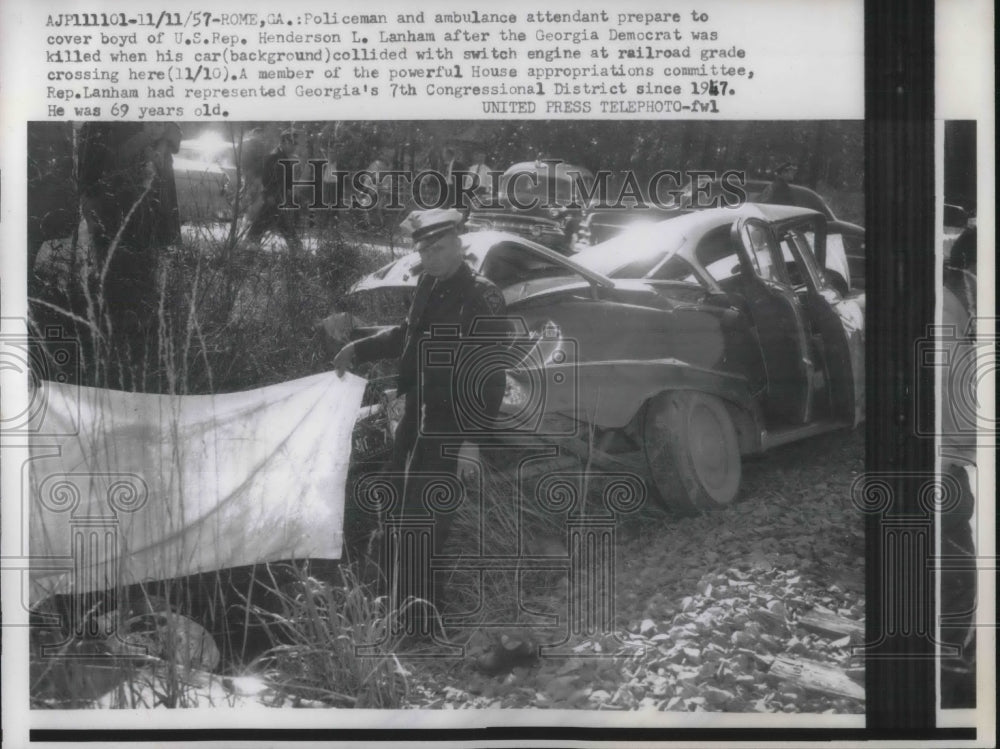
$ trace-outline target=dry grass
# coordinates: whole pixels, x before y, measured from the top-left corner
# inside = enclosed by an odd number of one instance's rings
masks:
[[[125,330],[107,302],[108,262],[98,263],[86,236],[53,245],[32,276],[29,329],[34,337],[40,378],[53,380],[60,370],[80,384],[134,391],[182,394],[231,392],[269,385],[328,370],[330,352],[323,347],[312,324],[335,308],[351,282],[387,262],[383,250],[350,240],[341,230],[314,231],[306,252],[296,258],[271,241],[263,248],[247,246],[238,223],[185,225],[182,242],[156,251],[155,298],[142,300],[147,317],[141,326]],[[275,590],[282,611],[270,618],[251,600],[226,602],[221,606],[243,605],[247,627],[264,619],[271,634],[285,638],[252,667],[267,674],[277,693],[299,694],[311,687],[332,704],[398,705],[406,687],[393,665],[355,658],[352,642],[378,633],[384,602],[357,581],[352,572],[344,568],[338,586],[305,579],[294,597]],[[148,657],[121,651],[113,637],[76,637],[59,627],[33,627],[31,695],[35,707],[83,707],[192,706],[225,699],[206,691],[203,678],[193,676],[200,664],[184,663],[168,646],[184,636],[175,619],[163,619]],[[50,356],[46,340],[53,325],[78,342],[79,361],[68,366]],[[87,613],[89,619],[104,615],[106,624],[121,631],[129,614],[125,607],[128,590],[108,591],[106,607],[124,602],[110,613],[99,607]],[[164,608],[186,612],[191,601],[171,600]],[[222,643],[229,659],[239,658],[240,649],[232,643]],[[205,615],[214,621],[224,619],[226,612],[209,610]],[[243,664],[230,662],[223,665],[237,672]],[[113,241],[108,257],[118,249]]]
[[[341,565],[337,583],[319,580],[302,572],[291,586],[269,590],[280,600],[280,611],[267,611],[251,606],[247,609],[264,624],[274,646],[248,664],[246,672],[260,676],[275,689],[278,701],[317,700],[334,706],[368,708],[393,708],[402,705],[408,695],[407,672],[394,655],[361,655],[359,649],[366,645],[381,645],[384,652],[393,654],[400,644],[391,633],[388,600],[362,584],[351,566]]]

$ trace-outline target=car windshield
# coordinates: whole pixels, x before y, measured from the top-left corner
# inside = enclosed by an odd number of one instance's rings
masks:
[[[661,223],[633,227],[615,238],[586,249],[571,258],[581,265],[611,278],[644,278],[685,243],[685,236],[678,232],[665,230]],[[668,262],[663,267],[673,266],[677,268],[677,278],[668,278],[658,271],[657,278],[661,280],[683,280],[691,274],[686,263],[672,264]]]

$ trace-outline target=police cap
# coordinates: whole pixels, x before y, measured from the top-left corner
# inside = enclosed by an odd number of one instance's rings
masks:
[[[463,218],[462,214],[458,210],[437,208],[428,210],[413,210],[400,225],[403,232],[410,234],[414,250],[419,251],[424,249],[445,234],[451,231],[456,231]]]

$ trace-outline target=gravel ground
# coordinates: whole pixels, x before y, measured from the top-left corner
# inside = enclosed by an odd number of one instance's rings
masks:
[[[648,507],[619,527],[615,595],[618,638],[574,638],[575,651],[584,657],[543,657],[538,664],[492,678],[476,672],[469,660],[404,661],[411,683],[409,707],[450,709],[508,707],[751,712],[863,713],[863,660],[850,654],[857,637],[818,633],[799,624],[804,613],[823,614],[864,627],[864,520],[850,502],[850,484],[863,468],[863,429],[824,436],[779,449],[745,464],[742,500],[731,508],[706,516],[679,518],[657,507]],[[857,692],[853,697],[837,696],[770,673],[775,657],[835,670]],[[484,641],[472,638],[469,651],[473,656]]]

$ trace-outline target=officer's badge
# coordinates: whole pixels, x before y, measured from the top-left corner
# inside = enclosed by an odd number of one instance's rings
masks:
[[[484,291],[483,298],[489,311],[493,314],[499,314],[505,309],[505,301],[501,292],[494,286],[489,286]]]

